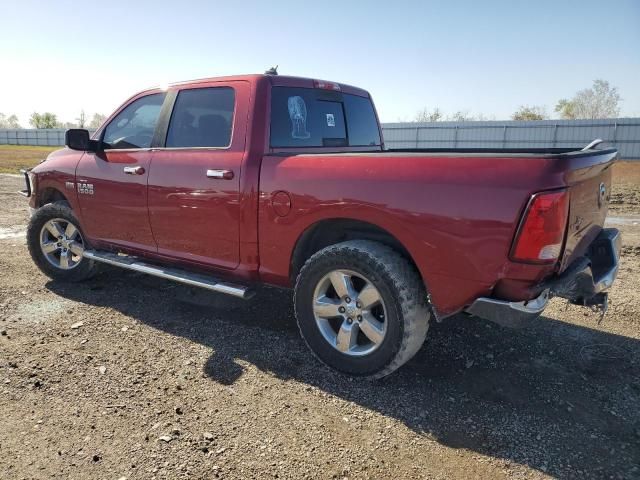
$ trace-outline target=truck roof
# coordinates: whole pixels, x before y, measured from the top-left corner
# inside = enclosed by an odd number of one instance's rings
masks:
[[[252,83],[256,83],[262,81],[269,81],[272,86],[283,86],[309,88],[317,88],[318,82],[328,85],[339,85],[339,90],[345,93],[352,94],[370,98],[369,94],[366,90],[346,84],[332,81],[293,76],[264,74],[246,74],[242,75],[238,75],[214,77],[210,77],[170,83],[168,86],[181,86],[194,85],[204,83],[234,81],[248,81]]]

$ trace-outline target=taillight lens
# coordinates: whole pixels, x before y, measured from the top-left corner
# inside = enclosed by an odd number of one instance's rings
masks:
[[[532,263],[554,263],[560,258],[566,229],[569,205],[569,195],[567,190],[544,193],[539,193],[532,196],[516,236],[511,255],[512,260]]]
[[[313,82],[315,88],[322,89],[337,91],[341,91],[341,86],[337,83],[333,82],[329,82],[321,80],[314,80]]]

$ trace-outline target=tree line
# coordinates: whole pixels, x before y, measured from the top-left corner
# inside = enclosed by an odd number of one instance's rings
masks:
[[[621,98],[616,87],[611,87],[608,81],[599,79],[594,81],[592,87],[580,90],[571,99],[560,99],[555,106],[554,111],[563,119],[591,119],[614,118],[620,116],[620,106]],[[425,108],[415,114],[414,122],[455,121],[459,122],[488,120],[489,118],[481,114],[475,115],[465,111],[459,111],[449,115],[445,114],[439,107],[431,109]],[[521,105],[511,116],[511,120],[546,120],[550,118],[545,106],[535,105]]]
[[[29,118],[29,124],[32,128],[41,129],[72,128],[80,128],[97,129],[107,117],[99,113],[94,113],[90,120],[83,109],[74,122],[63,122],[59,121],[56,114],[49,112],[40,113],[34,111]],[[20,124],[15,114],[7,115],[0,112],[0,128],[5,129],[19,129],[23,128]]]

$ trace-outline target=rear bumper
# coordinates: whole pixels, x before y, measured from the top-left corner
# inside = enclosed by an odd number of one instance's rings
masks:
[[[578,259],[560,275],[548,280],[541,285],[542,293],[535,299],[519,302],[513,302],[484,297],[476,299],[465,311],[470,314],[510,327],[519,327],[526,326],[540,315],[551,297],[556,296],[567,299],[572,303],[580,305],[606,308],[607,300],[606,290],[611,287],[617,275],[622,242],[620,232],[616,229],[603,229],[597,238],[592,242],[586,255]]]
[[[465,311],[465,312],[494,322],[506,327],[519,328],[527,326],[530,322],[538,317],[546,307],[550,297],[549,290],[544,290],[537,298],[528,301],[512,302],[485,297],[477,298]]]
[[[545,286],[549,288],[553,295],[568,299],[574,303],[586,305],[595,296],[610,288],[616,278],[619,266],[619,260],[622,243],[620,232],[616,229],[604,229],[592,243],[586,255],[578,259],[564,271],[561,275],[546,282]]]

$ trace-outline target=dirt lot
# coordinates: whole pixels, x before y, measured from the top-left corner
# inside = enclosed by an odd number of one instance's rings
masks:
[[[22,180],[0,175],[0,478],[146,479],[207,478],[640,478],[640,209],[637,202],[640,192],[640,169],[628,168],[616,189],[611,214],[625,234],[623,262],[606,319],[598,326],[596,315],[556,300],[534,327],[515,331],[462,315],[432,326],[425,347],[405,368],[383,381],[371,383],[348,379],[323,368],[306,349],[296,330],[289,293],[265,288],[249,304],[132,273],[107,269],[87,283],[74,285],[51,282],[34,267],[25,248],[24,231],[27,217],[24,199],[14,194]]]

